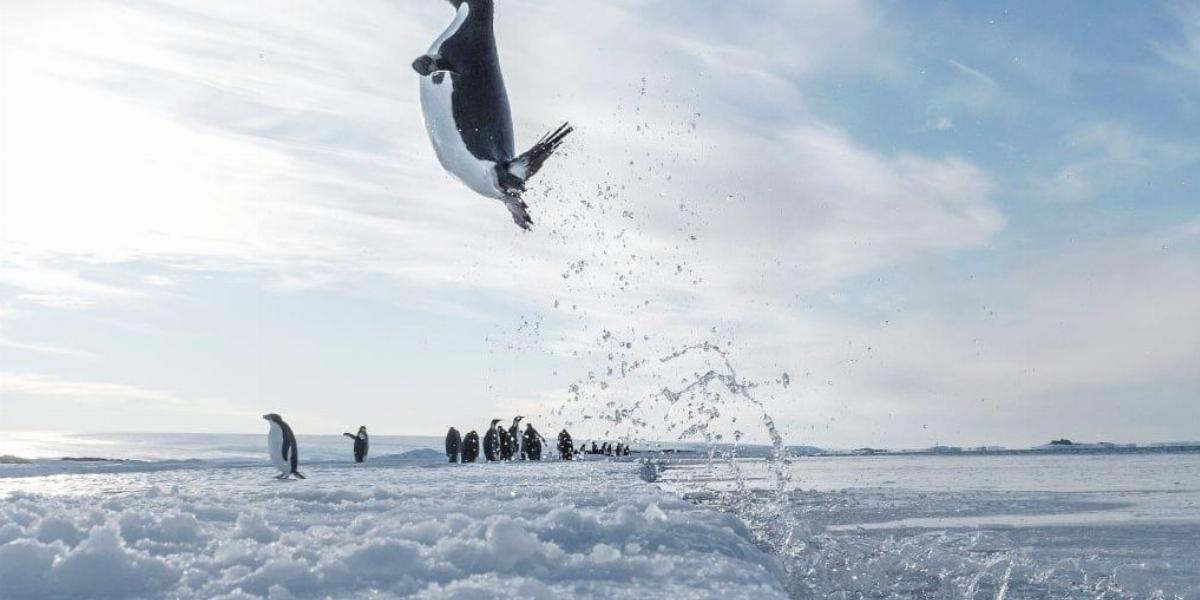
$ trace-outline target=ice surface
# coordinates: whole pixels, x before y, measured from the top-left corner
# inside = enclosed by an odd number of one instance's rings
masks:
[[[1074,598],[1200,598],[1200,454],[1091,456],[857,457],[798,459],[792,462],[794,486],[787,498],[796,519],[812,531],[806,536],[774,549],[788,571],[788,591],[796,598],[1005,598],[1011,599]],[[760,541],[770,539],[757,534],[773,527],[772,512],[757,513],[752,506],[772,499],[770,475],[761,460],[733,464],[676,464],[660,472],[658,482],[704,504],[741,513]],[[746,488],[753,499],[748,510],[736,491]]]
[[[254,461],[230,457],[241,442],[208,438],[183,443],[171,437],[180,458],[189,444],[224,448],[220,461],[72,463],[44,459],[0,469],[0,597],[287,598],[362,596],[373,597],[688,598],[1200,598],[1200,455],[950,456],[835,457],[791,459],[791,485],[780,506],[773,467],[759,459],[728,463],[663,456],[651,463],[599,461],[461,465],[399,457],[413,455],[401,447],[364,465],[352,465],[347,445],[330,443],[327,457],[302,465],[310,480],[277,482],[261,454]]]
[[[360,466],[327,464],[304,467],[308,481],[275,481],[270,468],[218,466],[205,463],[165,470],[128,462],[115,467],[123,472],[0,478],[0,595],[14,598],[245,598],[249,597],[608,598],[785,598],[779,562],[753,545],[750,531],[733,515],[699,507],[639,479],[636,464],[600,462],[453,465],[411,462]]]

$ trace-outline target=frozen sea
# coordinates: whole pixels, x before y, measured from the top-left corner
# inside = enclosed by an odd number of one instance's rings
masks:
[[[37,458],[31,465],[0,465],[0,597],[9,598],[406,598],[1200,598],[1200,455],[822,457],[792,459],[786,493],[773,492],[766,461],[712,462],[676,460],[650,483],[636,461],[610,461],[450,465],[435,457],[438,438],[372,437],[372,460],[362,466],[349,462],[349,441],[335,436],[300,436],[303,481],[275,481],[263,455],[264,436],[166,435],[69,436],[0,434],[0,453]],[[128,462],[63,462],[63,455],[117,458]]]
[[[788,589],[795,598],[1200,598],[1200,453],[1120,455],[1024,455],[828,457],[792,459],[787,503],[808,532],[794,547],[778,549],[789,569]],[[665,487],[703,504],[732,508],[738,497],[711,493],[732,490],[741,482],[754,503],[770,499],[770,475],[763,460],[670,467],[661,476]],[[740,509],[752,530],[765,528],[776,513]]]

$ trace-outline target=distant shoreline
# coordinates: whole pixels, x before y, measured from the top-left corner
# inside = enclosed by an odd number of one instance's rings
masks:
[[[1106,447],[1087,445],[1065,446],[1050,448],[1005,449],[968,449],[946,450],[923,449],[919,450],[897,450],[875,449],[869,452],[854,450],[846,450],[793,453],[794,457],[814,458],[825,457],[893,457],[916,456],[951,456],[1034,455],[1092,455],[1200,453],[1200,444],[1194,445],[1162,446],[1120,446]]]

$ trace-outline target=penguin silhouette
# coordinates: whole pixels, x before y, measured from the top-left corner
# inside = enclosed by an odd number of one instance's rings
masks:
[[[539,461],[541,458],[542,447],[544,439],[531,424],[527,424],[523,441],[528,460]]]
[[[501,419],[493,419],[483,439],[483,450],[485,458],[489,462],[495,461],[499,458],[500,444],[499,433],[497,424]]]
[[[558,435],[558,448],[561,461],[562,460],[572,460],[573,456],[573,444],[572,439],[565,427]]]
[[[450,463],[458,462],[460,450],[462,443],[462,439],[457,429],[453,427],[450,427],[445,439],[445,451]]]
[[[357,434],[345,433],[343,435],[353,440],[353,452],[356,464],[364,462],[369,450],[369,439],[366,426],[361,426],[358,430]]]
[[[480,442],[478,434],[475,430],[471,430],[465,436],[462,444],[461,459],[463,463],[474,463],[478,458]]]

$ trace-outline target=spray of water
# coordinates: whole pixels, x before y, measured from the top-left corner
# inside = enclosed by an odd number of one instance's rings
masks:
[[[540,210],[539,230],[555,252],[545,273],[558,288],[543,312],[522,315],[509,331],[494,331],[497,356],[543,351],[564,362],[564,392],[538,410],[522,408],[521,413],[588,432],[586,438],[625,442],[649,449],[690,446],[703,451],[705,476],[690,479],[693,469],[676,469],[666,457],[637,464],[638,475],[649,482],[667,479],[689,497],[742,516],[760,545],[778,557],[786,572],[789,591],[796,598],[1009,598],[1046,590],[1065,598],[1123,597],[1113,568],[1102,559],[1068,560],[1048,568],[1036,565],[1006,536],[979,532],[932,532],[915,535],[813,533],[821,512],[846,500],[799,490],[783,432],[771,414],[774,407],[798,402],[801,394],[788,374],[747,376],[737,357],[747,355],[737,335],[737,316],[723,314],[705,301],[715,294],[711,266],[697,247],[713,217],[708,207],[743,197],[728,190],[712,190],[718,197],[689,196],[678,184],[690,169],[702,168],[699,113],[682,101],[660,99],[657,105],[644,79],[631,91],[633,99],[614,113],[609,133],[628,141],[620,156],[588,156],[586,125],[564,149],[562,161],[531,191]],[[765,456],[752,442],[769,442]],[[513,272],[523,272],[531,265],[513,264]],[[572,173],[568,165],[586,165]]]
[[[732,202],[729,190],[711,190],[712,197],[698,196],[681,184],[709,158],[699,131],[699,113],[683,97],[649,93],[653,84],[643,79],[630,89],[630,102],[616,110],[605,133],[626,139],[622,156],[589,155],[587,125],[564,147],[563,158],[531,191],[540,210],[539,230],[554,247],[559,265],[553,272],[558,292],[546,314],[522,315],[510,332],[496,332],[497,355],[528,351],[541,345],[557,358],[568,358],[578,375],[568,380],[564,397],[540,415],[534,410],[523,412],[588,432],[587,438],[622,442],[644,448],[699,448],[710,466],[719,465],[733,474],[734,487],[716,493],[719,506],[743,516],[763,546],[780,555],[801,555],[812,535],[789,501],[793,474],[784,436],[768,406],[793,393],[787,373],[760,379],[745,376],[735,365],[736,317],[715,312],[701,243],[712,215],[706,206]],[[750,443],[766,464],[770,482],[766,490],[748,483],[742,467]],[[640,464],[640,475],[648,480],[658,479],[663,464],[656,460]],[[763,440],[770,445],[762,457]]]

